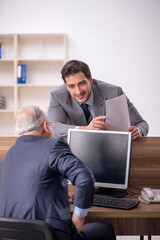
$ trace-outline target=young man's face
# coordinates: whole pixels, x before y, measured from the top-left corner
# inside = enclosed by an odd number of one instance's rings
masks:
[[[66,87],[73,99],[74,98],[77,102],[81,103],[86,102],[89,98],[91,94],[92,90],[91,86],[93,82],[93,80],[91,76],[88,80],[82,72],[79,72],[76,74],[65,78],[66,83]]]

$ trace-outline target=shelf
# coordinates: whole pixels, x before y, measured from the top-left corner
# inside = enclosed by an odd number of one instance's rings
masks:
[[[33,84],[17,84],[17,88],[22,88],[20,87],[25,88],[35,88],[39,87],[42,88],[40,87],[45,88],[52,88],[53,89],[58,87],[56,86],[51,85],[47,85]]]
[[[0,134],[1,136],[12,135],[10,136],[15,135],[14,122],[14,112],[4,112],[3,115],[1,111],[0,114]]]
[[[6,101],[6,110],[9,109],[15,110],[13,109],[15,109],[14,100],[14,87],[9,86],[5,87],[7,86],[3,87],[0,87],[0,96],[1,96],[5,97]]]
[[[25,35],[22,34],[18,36],[18,58],[21,59],[21,58],[24,59],[24,58],[29,59],[54,59],[52,58],[59,59],[64,59],[66,54],[64,50],[65,50],[66,38],[64,34],[51,34],[53,35],[48,34],[44,35],[45,34],[37,34]]]
[[[25,105],[37,105],[41,108],[46,112],[48,111],[51,90],[64,83],[61,77],[61,70],[63,66],[66,61],[67,51],[67,39],[66,34],[60,33],[52,34],[0,34],[0,43],[2,43],[2,57],[0,60],[0,96],[5,97],[6,101],[6,109],[0,109],[0,136],[9,135],[15,135],[14,124],[14,117],[17,110],[21,107]],[[26,64],[26,84],[17,84],[17,64]]]
[[[1,61],[4,60],[2,61],[7,60],[14,59],[15,55],[14,40],[14,35],[10,34],[0,34],[0,41],[2,44],[1,50],[1,54],[2,56]]]
[[[22,106],[29,105],[37,105],[41,107],[41,109],[42,109],[46,112],[48,111],[50,96],[50,94],[53,89],[53,87],[51,86],[46,86],[42,88],[42,86],[37,86],[35,89],[35,85],[33,88],[31,87],[20,86],[22,87],[18,88],[18,108],[21,108]]]
[[[8,109],[3,109],[5,110],[1,109],[0,108],[0,113],[14,113],[14,110]]]
[[[25,62],[51,62],[55,63],[58,62],[56,63],[60,62],[62,65],[64,62],[64,60],[62,59],[54,59],[52,58],[48,59],[46,58],[47,59],[44,58],[39,59],[41,58],[34,59],[31,59],[27,58],[29,59],[25,58],[19,58],[17,59],[18,63]]]
[[[21,61],[21,64],[26,64],[27,71],[26,76],[26,83],[30,84],[51,85],[55,85],[53,84],[59,85],[63,83],[61,77],[60,72],[63,65],[63,63],[61,62],[55,62],[47,61],[49,62],[33,61]]]
[[[0,63],[3,62],[13,62],[14,64],[14,59],[0,59]]]
[[[13,85],[14,83],[14,62],[12,61],[1,60],[0,63],[0,85]]]
[[[3,83],[2,81],[2,86],[0,83],[0,88],[14,88],[15,85],[11,84],[3,84]]]

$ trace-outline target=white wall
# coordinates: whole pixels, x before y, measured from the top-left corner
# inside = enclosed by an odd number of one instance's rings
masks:
[[[126,94],[134,104],[150,126],[149,136],[160,136],[160,99],[159,95],[160,87],[160,0],[65,0],[0,0],[0,33],[42,33],[65,32],[68,36],[68,59],[77,59],[85,61],[90,67],[93,77],[107,82],[122,86]]]

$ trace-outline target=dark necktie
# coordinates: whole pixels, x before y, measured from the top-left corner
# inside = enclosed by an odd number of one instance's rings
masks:
[[[91,115],[88,109],[88,104],[84,103],[82,103],[81,106],[84,112],[86,119],[87,123],[89,124],[89,123],[91,119]]]

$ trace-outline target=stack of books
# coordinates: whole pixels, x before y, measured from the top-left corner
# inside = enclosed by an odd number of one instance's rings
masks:
[[[5,97],[1,96],[0,97],[0,109],[6,109],[6,101]]]

